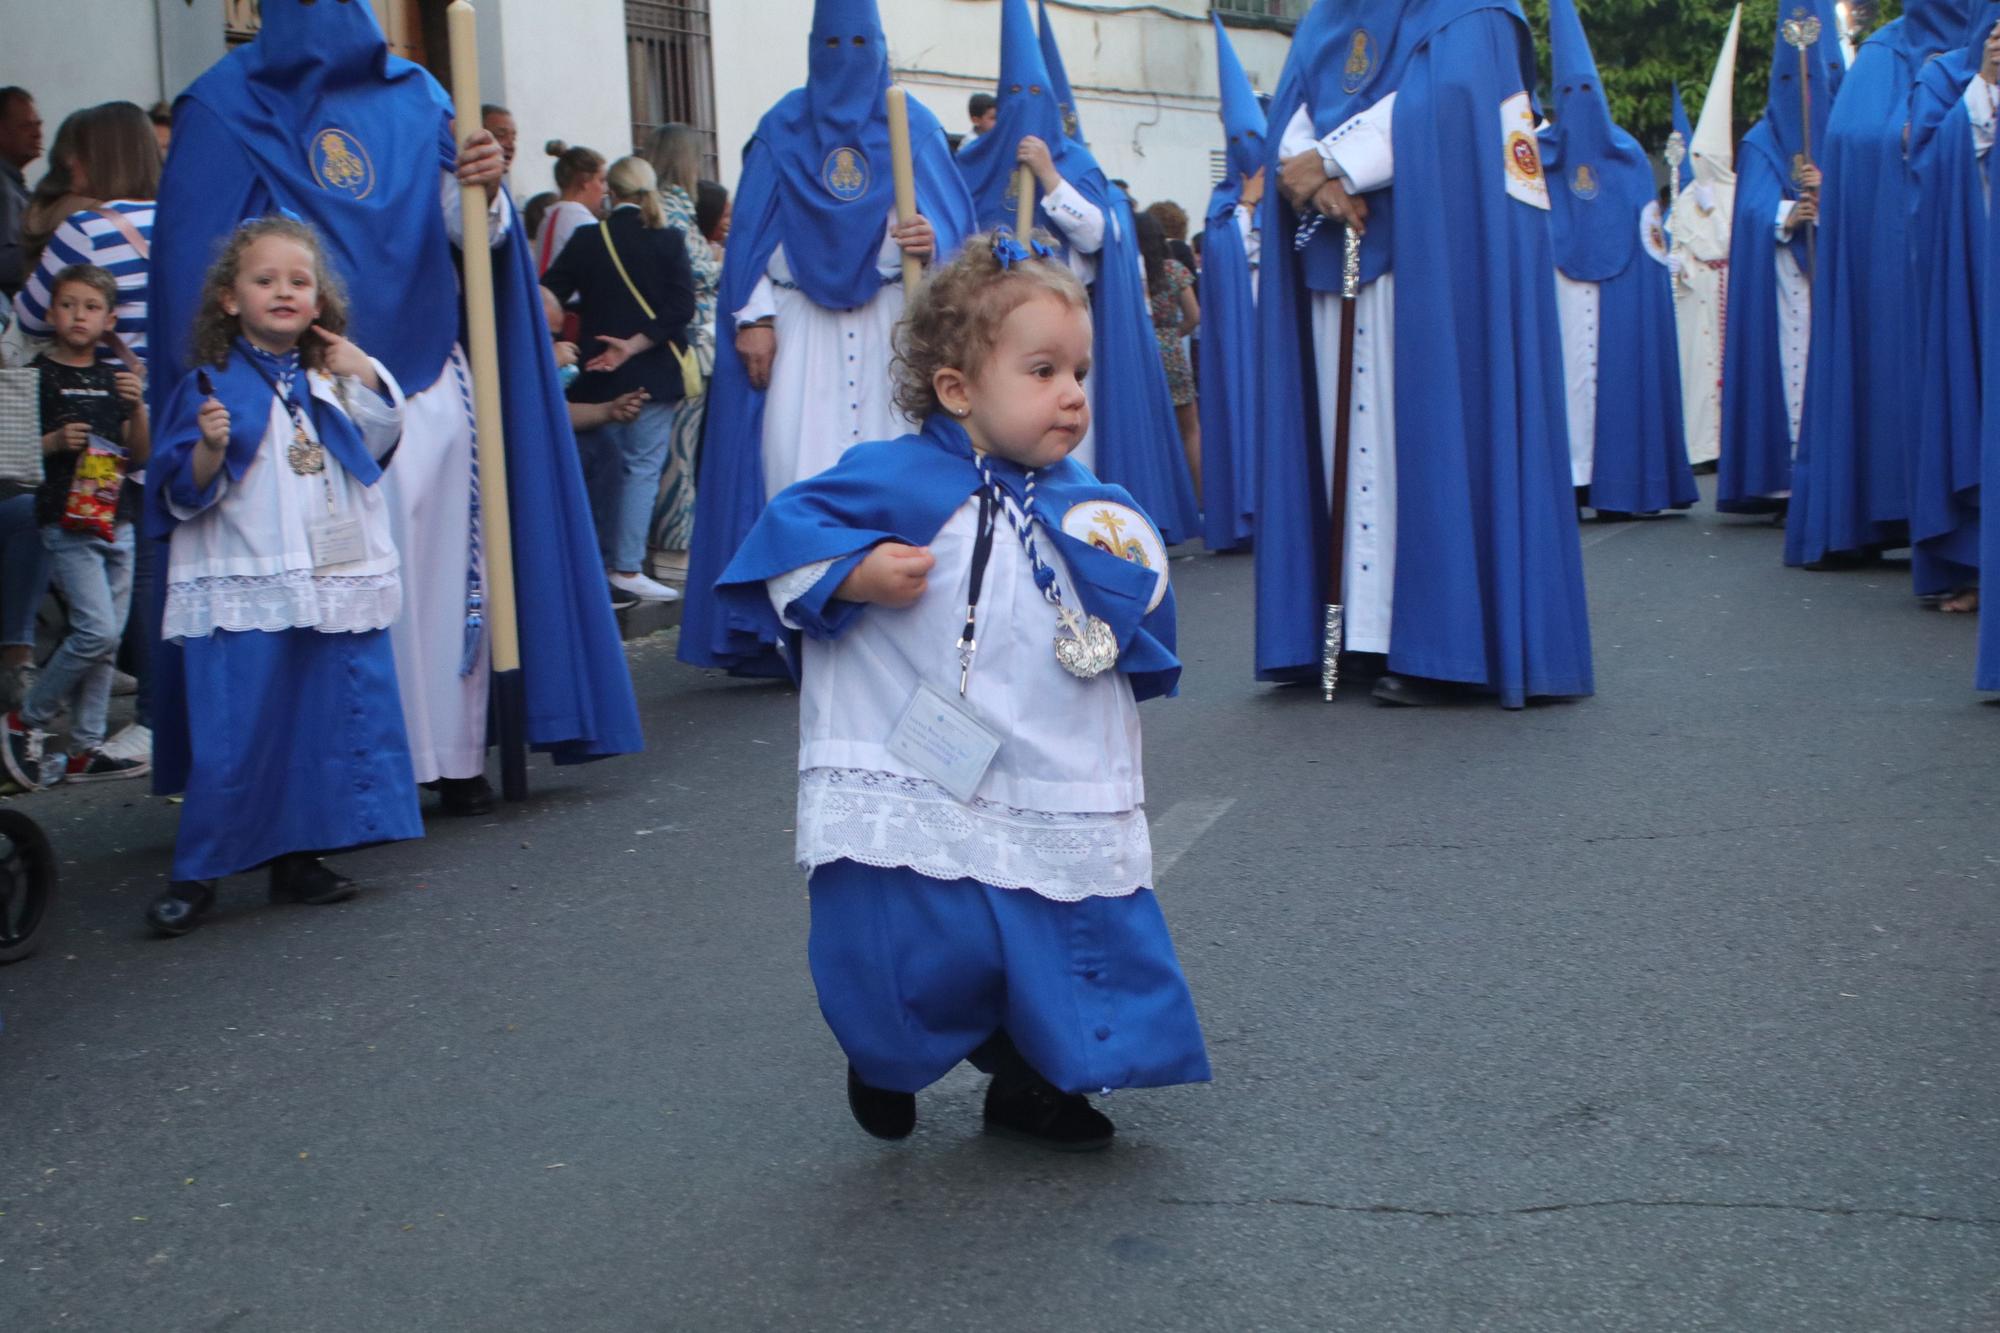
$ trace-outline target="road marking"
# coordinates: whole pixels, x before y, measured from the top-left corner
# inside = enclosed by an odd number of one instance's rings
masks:
[[[1236,797],[1204,800],[1185,800],[1176,803],[1152,824],[1154,851],[1154,879],[1159,881],[1237,802]]]
[[[1630,520],[1607,526],[1583,539],[1581,545],[1584,550],[1590,549],[1620,535],[1639,529],[1645,525],[1642,521]]]

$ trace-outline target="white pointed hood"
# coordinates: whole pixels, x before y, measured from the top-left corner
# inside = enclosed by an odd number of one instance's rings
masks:
[[[1696,182],[1714,184],[1733,183],[1733,91],[1742,9],[1739,3],[1734,12],[1705,97],[1689,149]]]

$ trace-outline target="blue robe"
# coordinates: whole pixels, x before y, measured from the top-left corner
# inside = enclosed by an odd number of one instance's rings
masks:
[[[1149,887],[1124,896],[1060,902],[967,879],[941,881],[910,870],[838,860],[818,867],[811,876],[810,963],[823,1014],[860,1077],[872,1087],[916,1092],[968,1057],[983,1065],[980,1047],[1004,1031],[1032,1067],[1067,1092],[1206,1081],[1210,1071],[1197,1017],[1156,897]],[[968,437],[956,423],[938,414],[917,435],[854,446],[834,467],[779,494],[754,526],[717,589],[733,614],[781,633],[765,580],[825,559],[836,562],[816,586],[789,606],[788,616],[815,638],[837,638],[870,610],[831,595],[870,547],[887,540],[926,546],[981,484]],[[1173,692],[1179,675],[1172,591],[1148,612],[1157,574],[1044,524],[1036,540],[1054,544],[1087,611],[1109,622],[1121,646],[1119,664],[1139,700]],[[1131,505],[1131,496],[1068,459],[1035,475],[1038,510],[1053,515],[1098,499]],[[994,458],[994,476],[1019,502],[1024,479],[1021,468]]]
[[[1543,164],[1550,184],[1553,243],[1558,269],[1573,281],[1597,284],[1599,299],[1593,465],[1587,501],[1594,509],[1631,513],[1687,508],[1699,497],[1687,456],[1671,273],[1662,259],[1656,259],[1641,239],[1641,224],[1657,200],[1651,163],[1636,141],[1612,121],[1592,54],[1571,0],[1550,0],[1550,20],[1555,82],[1554,123],[1542,131]]]
[[[1266,120],[1219,17],[1214,15],[1228,162],[1223,180],[1213,188],[1206,212],[1198,294],[1201,313],[1199,387],[1203,474],[1203,542],[1210,551],[1237,550],[1249,545],[1254,527],[1256,476],[1257,345],[1254,290],[1245,241],[1236,219],[1245,177],[1262,166]]]
[[[1917,416],[1910,451],[1910,527],[1913,587],[1920,596],[1977,586],[1980,533],[1980,421],[1983,394],[1978,360],[1983,313],[1979,297],[1987,216],[1986,186],[1963,99],[1968,82],[1977,76],[1983,30],[1971,46],[1942,56],[1924,67],[1912,97],[1909,159],[1914,186],[1910,228],[1915,300],[1913,342],[1919,372],[1912,405]]]
[[[1535,83],[1534,45],[1517,7],[1436,1],[1387,7],[1372,34],[1383,74],[1354,91],[1354,111],[1394,91],[1395,184],[1367,196],[1371,211],[1363,249],[1364,280],[1397,265],[1395,331],[1398,534],[1390,666],[1399,673],[1484,686],[1513,708],[1532,696],[1583,696],[1594,692],[1587,605],[1569,466],[1550,229],[1546,211],[1508,195],[1502,101]],[[1257,557],[1256,669],[1260,679],[1298,679],[1318,672],[1328,562],[1308,290],[1337,290],[1337,263],[1293,256],[1295,220],[1274,187],[1265,198],[1259,317],[1264,349]],[[1353,30],[1324,2],[1307,15],[1271,109],[1271,125],[1286,124],[1318,78],[1338,82]],[[1348,107],[1324,96],[1310,103],[1316,128],[1327,133]],[[1338,251],[1338,228],[1326,227],[1317,238]],[[1266,163],[1274,182],[1279,171],[1275,143]]]
[[[872,299],[882,283],[875,266],[891,198],[885,103],[890,72],[873,3],[823,3],[816,11],[810,80],[768,110],[746,147],[718,295],[719,336],[709,389],[678,657],[684,662],[750,676],[782,676],[775,635],[735,614],[714,595],[714,584],[765,507],[763,455],[766,391],[752,388],[733,337],[733,315],[747,304],[781,243],[804,293],[828,309],[852,309]],[[974,229],[971,204],[940,123],[912,97],[908,105],[918,212],[933,225],[939,264],[957,252]],[[851,199],[822,179],[833,151],[819,152],[822,136],[856,148],[869,185]],[[834,50],[818,38],[843,34],[855,26],[875,44],[872,50]]]
[[[1003,0],[998,115],[994,129],[962,144],[956,160],[969,188],[980,227],[1013,227],[1016,220],[1014,189],[1017,150],[1022,139],[1033,134],[1048,144],[1057,173],[1105,215],[1105,233],[1091,290],[1093,320],[1092,423],[1096,474],[1129,490],[1171,545],[1198,535],[1200,520],[1151,315],[1129,202],[1111,184],[1087,147],[1068,132],[1026,0]]]
[[[380,359],[413,396],[439,381],[462,324],[454,258],[439,206],[440,171],[455,164],[448,97],[422,68],[390,55],[366,6],[302,6],[298,0],[266,0],[262,34],[198,78],[175,106],[176,150],[163,174],[153,240],[149,328],[156,416],[184,367],[203,280],[216,246],[243,220],[284,211],[315,225],[352,297],[349,337]],[[527,741],[562,764],[638,751],[644,745],[619,633],[604,592],[602,567],[527,239],[516,225],[493,254]],[[179,647],[166,643],[151,664],[155,791],[181,791],[189,763]]]
[[[1911,182],[1903,154],[1911,91],[1924,62],[1944,48],[1946,36],[1921,21],[1926,16],[1948,20],[1953,41],[1966,21],[1962,6],[1949,10],[1945,0],[1932,0],[1872,35],[1862,45],[1832,108],[1819,160],[1825,174],[1805,402],[1787,520],[1785,563],[1811,565],[1836,553],[1899,545],[1908,540],[1910,409],[1915,324],[1909,229]]]
[[[1779,333],[1776,223],[1780,202],[1798,199],[1792,173],[1806,136],[1797,53],[1774,31],[1773,65],[1765,112],[1739,144],[1726,300],[1728,335],[1724,342],[1721,438],[1716,507],[1724,513],[1769,513],[1778,507],[1773,497],[1789,494],[1793,483],[1793,446]],[[1821,40],[1808,54],[1812,122],[1810,136],[1815,148],[1825,142],[1825,126],[1845,68],[1833,12],[1825,0],[1814,0],[1813,7],[1821,23]],[[1805,228],[1796,228],[1785,243],[1803,273],[1809,269]]]

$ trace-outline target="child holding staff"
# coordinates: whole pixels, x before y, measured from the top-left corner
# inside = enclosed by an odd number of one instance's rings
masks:
[[[352,897],[357,887],[318,859],[323,852],[422,835],[388,632],[401,607],[400,569],[385,499],[375,484],[401,435],[403,393],[386,369],[343,336],[347,308],[316,233],[302,222],[268,217],[239,227],[208,274],[194,338],[197,367],[176,389],[163,416],[148,489],[149,536],[169,545],[163,636],[181,642],[186,666],[177,696],[156,700],[156,791],[186,793],[169,890],[151,905],[147,921],[164,935],[187,934],[213,905],[217,878],[268,864],[272,900],[325,905]]]
[[[848,1058],[848,1105],[863,1129],[883,1139],[907,1137],[915,1125],[915,1094],[966,1058],[994,1076],[985,1100],[985,1128],[1067,1151],[1107,1146],[1114,1128],[1084,1092],[1205,1080],[1209,1073],[1199,1024],[1153,891],[1136,702],[1175,691],[1179,670],[1164,544],[1124,490],[1098,481],[1069,457],[1090,424],[1083,384],[1092,348],[1088,295],[1040,238],[1029,249],[1004,232],[980,236],[917,291],[900,333],[898,405],[924,425],[918,434],[853,447],[834,467],[774,498],[717,587],[730,612],[803,634],[788,655],[803,675],[797,861],[811,874],[810,962],[822,1010]]]

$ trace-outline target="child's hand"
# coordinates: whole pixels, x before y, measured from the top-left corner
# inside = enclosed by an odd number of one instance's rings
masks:
[[[355,343],[316,324],[310,330],[326,344],[325,367],[328,373],[338,377],[358,379],[371,388],[379,390],[381,386],[372,361]]]
[[[610,420],[627,424],[636,420],[643,408],[650,398],[650,393],[642,388],[622,394],[608,404]]]
[[[554,342],[554,356],[555,362],[559,368],[576,365],[579,359],[579,350],[575,344],[561,340]]]
[[[914,604],[926,592],[928,574],[934,566],[935,560],[926,549],[893,542],[886,542],[876,545],[836,590],[835,596],[843,600],[902,609]]]
[[[130,371],[120,371],[115,374],[115,384],[117,395],[129,405],[136,409],[143,406],[144,382],[140,376]]]
[[[1061,178],[1054,166],[1051,152],[1046,142],[1037,136],[1027,135],[1018,142],[1016,156],[1017,164],[1027,166],[1045,193],[1053,191],[1061,184]]]
[[[79,452],[86,447],[90,433],[88,424],[81,421],[71,421],[43,435],[42,446],[45,455],[54,455],[64,452]]]
[[[211,397],[204,402],[198,413],[197,421],[201,431],[202,443],[218,453],[226,449],[230,434],[230,414],[220,401]]]

